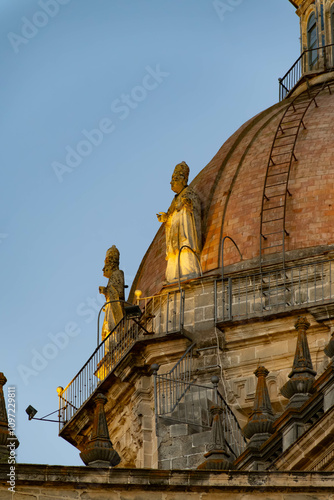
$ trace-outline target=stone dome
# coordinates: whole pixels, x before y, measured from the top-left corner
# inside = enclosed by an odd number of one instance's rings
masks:
[[[235,240],[243,256],[243,264],[255,269],[259,267],[260,246],[261,208],[264,184],[270,152],[279,123],[292,97],[276,104],[257,115],[239,128],[223,145],[217,153],[190,184],[201,199],[203,244],[201,262],[204,275],[221,273],[221,248],[222,238],[227,235]],[[289,181],[289,190],[292,195],[287,198],[285,222],[289,235],[285,240],[285,248],[287,256],[296,254],[295,250],[321,253],[321,246],[334,245],[334,91],[332,95],[327,90],[321,91],[316,100],[319,107],[311,104],[304,118],[305,129],[301,128],[296,141],[295,150],[297,161],[292,164]],[[165,256],[165,236],[163,225],[158,231],[143,259],[136,275],[130,294],[130,301],[134,296],[134,290],[139,288],[146,297],[156,294],[162,289],[165,276],[166,263]],[[240,262],[240,257],[234,246],[227,240],[224,246],[224,267]],[[300,87],[299,92],[305,91],[305,87]]]

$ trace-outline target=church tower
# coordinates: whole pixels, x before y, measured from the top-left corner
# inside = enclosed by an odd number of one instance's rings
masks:
[[[296,61],[294,69],[295,74],[293,78],[294,85],[301,75],[308,76],[313,76],[330,70],[334,64],[334,51],[333,47],[334,41],[334,6],[332,0],[314,0],[310,1],[304,0],[290,0],[296,9],[296,13],[300,19],[300,30],[301,52],[300,61]],[[283,77],[281,84],[285,85],[284,81],[285,77]],[[286,81],[291,88],[291,82]],[[289,76],[291,79],[291,72]]]

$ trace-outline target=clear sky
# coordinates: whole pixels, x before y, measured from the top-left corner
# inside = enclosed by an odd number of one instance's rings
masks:
[[[189,164],[191,179],[207,164],[227,138],[245,121],[278,100],[278,78],[286,72],[299,55],[299,26],[295,10],[288,0],[64,0],[0,0],[0,16],[1,202],[0,237],[1,279],[1,370],[6,374],[8,385],[16,387],[17,434],[21,443],[18,452],[18,462],[82,465],[77,450],[58,436],[58,424],[27,420],[25,408],[30,404],[37,408],[39,417],[58,409],[57,386],[65,387],[84,364],[96,346],[96,313],[99,285],[106,285],[102,270],[106,250],[114,243],[119,249],[126,282],[130,286],[143,256],[159,226],[155,213],[168,209],[172,196],[169,183],[174,166],[183,160]],[[56,346],[57,333],[72,329],[75,335],[65,335],[68,345]]]

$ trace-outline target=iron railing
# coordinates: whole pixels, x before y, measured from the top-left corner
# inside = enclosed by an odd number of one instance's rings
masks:
[[[248,319],[257,316],[262,316],[278,312],[319,304],[325,304],[334,300],[333,263],[331,260],[315,262],[254,274],[231,277],[215,281],[215,316],[216,324],[225,321]]]
[[[296,85],[303,75],[310,74],[314,72],[324,72],[329,71],[334,68],[334,44],[329,44],[321,47],[304,50],[297,60],[282,78],[279,78],[279,101],[283,100]]]
[[[156,375],[160,365],[152,365],[154,377],[154,387],[156,424],[158,417],[166,413],[172,413],[177,408],[178,404],[185,394],[189,389],[189,385],[191,381],[193,348],[195,344],[191,344],[186,351],[172,369],[168,372],[162,375]]]
[[[138,340],[141,329],[140,324],[144,326],[146,333],[161,333],[168,334],[182,331],[183,319],[183,291],[176,291],[154,297],[143,299],[143,313],[138,322],[124,317],[110,334],[98,346],[85,364],[69,384],[59,394],[60,430],[64,427],[84,404],[126,355]]]
[[[167,334],[178,331],[182,331],[184,315],[184,290],[179,290],[149,297],[145,297],[137,299],[137,303],[143,312],[141,320],[145,324],[145,328],[150,332],[160,334]]]
[[[246,442],[236,417],[227,403],[216,387],[211,387],[195,383],[190,381],[191,375],[190,360],[189,356],[193,347],[191,346],[180,361],[185,364],[185,371],[178,373],[178,378],[176,378],[176,373],[172,371],[158,376],[156,369],[154,372],[154,385],[155,405],[156,423],[158,423],[158,418],[161,417],[169,421],[188,424],[196,427],[200,430],[207,430],[211,428],[212,420],[210,409],[212,405],[219,405],[223,410],[222,416],[224,433],[226,444],[232,454],[237,457],[242,453],[246,446]],[[181,369],[181,363],[178,368],[177,372]]]
[[[60,423],[60,430],[69,421],[111,372],[115,367],[124,357],[138,339],[140,326],[132,321],[123,318],[120,323],[116,326],[112,333],[102,341],[85,364],[73,379],[59,394],[60,420],[64,423]]]

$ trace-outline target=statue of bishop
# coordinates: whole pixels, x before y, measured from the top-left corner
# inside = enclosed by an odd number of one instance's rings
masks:
[[[176,194],[167,212],[160,212],[157,214],[158,220],[165,224],[166,242],[166,258],[167,262],[166,275],[167,282],[174,282],[182,278],[191,278],[200,274],[200,268],[198,260],[200,255],[202,239],[201,230],[201,204],[198,196],[192,188],[188,186],[189,168],[185,161],[175,166],[170,185],[172,190]],[[180,266],[178,265],[180,249],[184,246],[180,255]]]
[[[124,275],[123,271],[119,269],[119,263],[120,253],[114,244],[112,247],[107,250],[105,261],[105,265],[103,269],[103,275],[107,278],[109,278],[108,283],[106,287],[102,286],[99,287],[99,292],[105,295],[106,302],[113,302],[105,306],[105,316],[102,329],[102,341],[115,327],[119,323],[123,317],[123,303],[125,294],[124,293]]]

